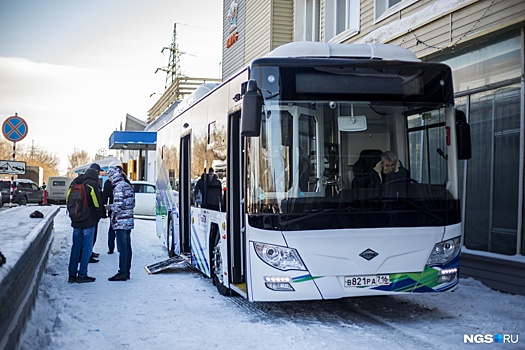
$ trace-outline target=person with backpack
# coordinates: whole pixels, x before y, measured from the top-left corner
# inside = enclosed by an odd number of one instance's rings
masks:
[[[94,282],[96,278],[88,276],[88,265],[92,254],[94,233],[97,225],[103,213],[101,195],[98,182],[99,174],[96,169],[90,168],[83,174],[78,176],[72,183],[66,197],[66,202],[67,210],[71,220],[71,225],[73,228],[73,243],[71,249],[69,265],[69,283],[79,283]],[[79,258],[80,260],[80,269],[79,266]]]
[[[108,205],[107,208],[111,213],[110,224],[115,231],[117,244],[117,248],[119,252],[119,272],[107,280],[111,281],[126,281],[130,279],[130,273],[132,256],[131,237],[131,231],[134,227],[134,218],[135,196],[133,188],[125,179],[124,175],[116,166],[111,166],[107,172],[108,176],[114,187],[113,192],[113,203]]]
[[[96,258],[98,258],[100,254],[93,251],[89,262],[92,263],[96,263],[100,261]],[[89,168],[91,168],[96,169],[100,177],[100,173],[102,170],[98,163],[92,163]],[[97,239],[98,231],[98,221],[95,227],[95,229],[93,241],[93,246],[94,248]],[[101,184],[102,183],[98,182],[100,191],[102,197],[102,191]],[[103,204],[99,203],[102,208],[103,208]],[[103,216],[104,212],[104,210],[102,214]]]

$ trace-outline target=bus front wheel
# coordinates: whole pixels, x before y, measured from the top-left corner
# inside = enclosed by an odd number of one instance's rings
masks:
[[[223,267],[223,263],[220,246],[220,235],[217,233],[215,236],[215,243],[213,249],[212,255],[213,269],[212,274],[213,282],[217,289],[219,293],[224,296],[230,296],[230,289],[226,287],[223,283],[224,283]]]

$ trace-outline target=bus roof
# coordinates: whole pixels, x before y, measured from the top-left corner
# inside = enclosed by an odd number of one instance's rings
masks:
[[[363,58],[389,60],[409,61],[416,62],[420,61],[414,53],[404,48],[395,45],[385,44],[342,44],[315,42],[293,42],[277,47],[265,57],[289,58],[296,57],[322,57],[327,58],[331,57],[338,58]]]

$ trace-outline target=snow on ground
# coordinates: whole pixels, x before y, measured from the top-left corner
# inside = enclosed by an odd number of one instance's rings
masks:
[[[98,349],[251,349],[380,349],[456,349],[460,348],[483,349],[525,349],[525,297],[505,294],[494,291],[471,279],[462,279],[459,289],[452,293],[359,298],[321,301],[271,303],[250,303],[239,297],[222,297],[216,291],[211,281],[189,267],[177,268],[152,275],[145,273],[144,266],[163,260],[167,257],[162,244],[155,234],[155,220],[136,220],[132,235],[133,255],[131,279],[125,282],[110,282],[106,279],[116,273],[118,268],[118,254],[107,255],[107,238],[108,220],[101,221],[95,251],[100,253],[100,263],[89,264],[89,275],[97,278],[95,283],[67,284],[67,270],[71,241],[71,226],[63,208],[55,218],[54,240],[47,268],[42,280],[35,309],[22,337],[20,349]],[[464,334],[511,334],[518,344],[464,344]]]

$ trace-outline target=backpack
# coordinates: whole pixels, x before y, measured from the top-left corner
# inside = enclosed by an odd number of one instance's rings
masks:
[[[70,189],[67,197],[67,201],[66,205],[69,216],[73,222],[77,222],[84,221],[89,219],[91,213],[88,205],[88,201],[85,186],[83,183],[78,183],[73,185]]]

